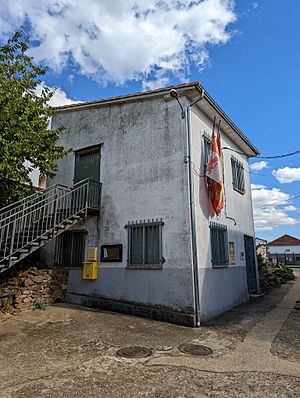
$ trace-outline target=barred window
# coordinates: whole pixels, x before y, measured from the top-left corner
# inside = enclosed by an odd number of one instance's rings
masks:
[[[84,260],[85,248],[85,242],[87,231],[83,230],[74,230],[70,231],[67,231],[55,238],[55,265],[58,267],[67,267],[65,268],[81,267]]]
[[[234,157],[232,157],[231,160],[232,174],[232,178],[233,188],[237,191],[241,193],[245,193],[245,184],[244,171],[243,164]]]
[[[162,226],[165,224],[160,220],[148,220],[147,223],[144,219],[144,222],[129,222],[126,227],[128,231],[128,268],[135,268],[160,269],[164,260],[162,256]]]
[[[211,252],[211,259],[213,267],[221,267],[228,266],[229,261],[228,244],[228,236],[227,227],[228,226],[212,222],[210,224]]]
[[[210,150],[211,142],[211,141],[210,137],[206,134],[204,134],[203,137],[203,165],[206,170],[206,168],[208,163]]]

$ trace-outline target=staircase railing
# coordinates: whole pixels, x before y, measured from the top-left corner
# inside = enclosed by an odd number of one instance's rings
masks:
[[[0,224],[0,264],[6,262],[10,263],[15,254],[21,250],[25,250],[30,245],[35,245],[39,246],[42,241],[54,236],[56,230],[66,221],[77,215],[86,215],[89,209],[97,211],[100,211],[101,189],[101,183],[86,179],[75,184],[72,188],[61,185],[57,185],[48,189],[42,194],[34,195],[19,202],[16,206],[1,213]]]

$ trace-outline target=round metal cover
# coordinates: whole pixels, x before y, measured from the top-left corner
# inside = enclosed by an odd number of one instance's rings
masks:
[[[132,347],[126,347],[122,348],[117,351],[117,355],[121,357],[130,358],[142,358],[150,356],[152,354],[151,350],[148,349],[144,347],[130,346]]]
[[[213,352],[211,348],[202,345],[194,344],[183,344],[179,346],[179,350],[183,353],[196,356],[206,356],[212,354]]]

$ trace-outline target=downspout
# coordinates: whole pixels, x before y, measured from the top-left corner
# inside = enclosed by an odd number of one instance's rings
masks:
[[[204,98],[204,90],[198,86],[196,87],[200,94],[200,96],[189,105],[186,109],[187,123],[186,121],[187,135],[187,142],[188,140],[187,150],[188,176],[190,210],[191,232],[192,258],[193,279],[194,287],[195,306],[196,326],[200,328],[200,305],[199,282],[198,257],[197,250],[196,222],[194,192],[193,164],[192,157],[193,153],[192,138],[191,109],[191,107]]]
[[[200,325],[200,306],[199,283],[198,261],[197,248],[196,225],[194,191],[193,166],[192,156],[193,152],[192,141],[191,109],[191,107],[204,98],[204,91],[201,86],[197,85],[196,88],[200,94],[200,96],[184,109],[178,98],[178,94],[177,90],[173,89],[170,90],[170,96],[175,98],[181,109],[181,113],[182,119],[185,119],[184,128],[184,133],[186,133],[187,139],[187,153],[185,163],[188,163],[188,178],[189,200],[190,211],[191,233],[192,266],[193,276],[194,304],[195,309],[196,325],[198,328]]]

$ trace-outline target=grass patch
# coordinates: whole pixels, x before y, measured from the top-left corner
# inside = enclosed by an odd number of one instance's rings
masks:
[[[37,300],[34,305],[34,309],[41,310],[45,310],[46,308],[46,303],[42,300]]]

